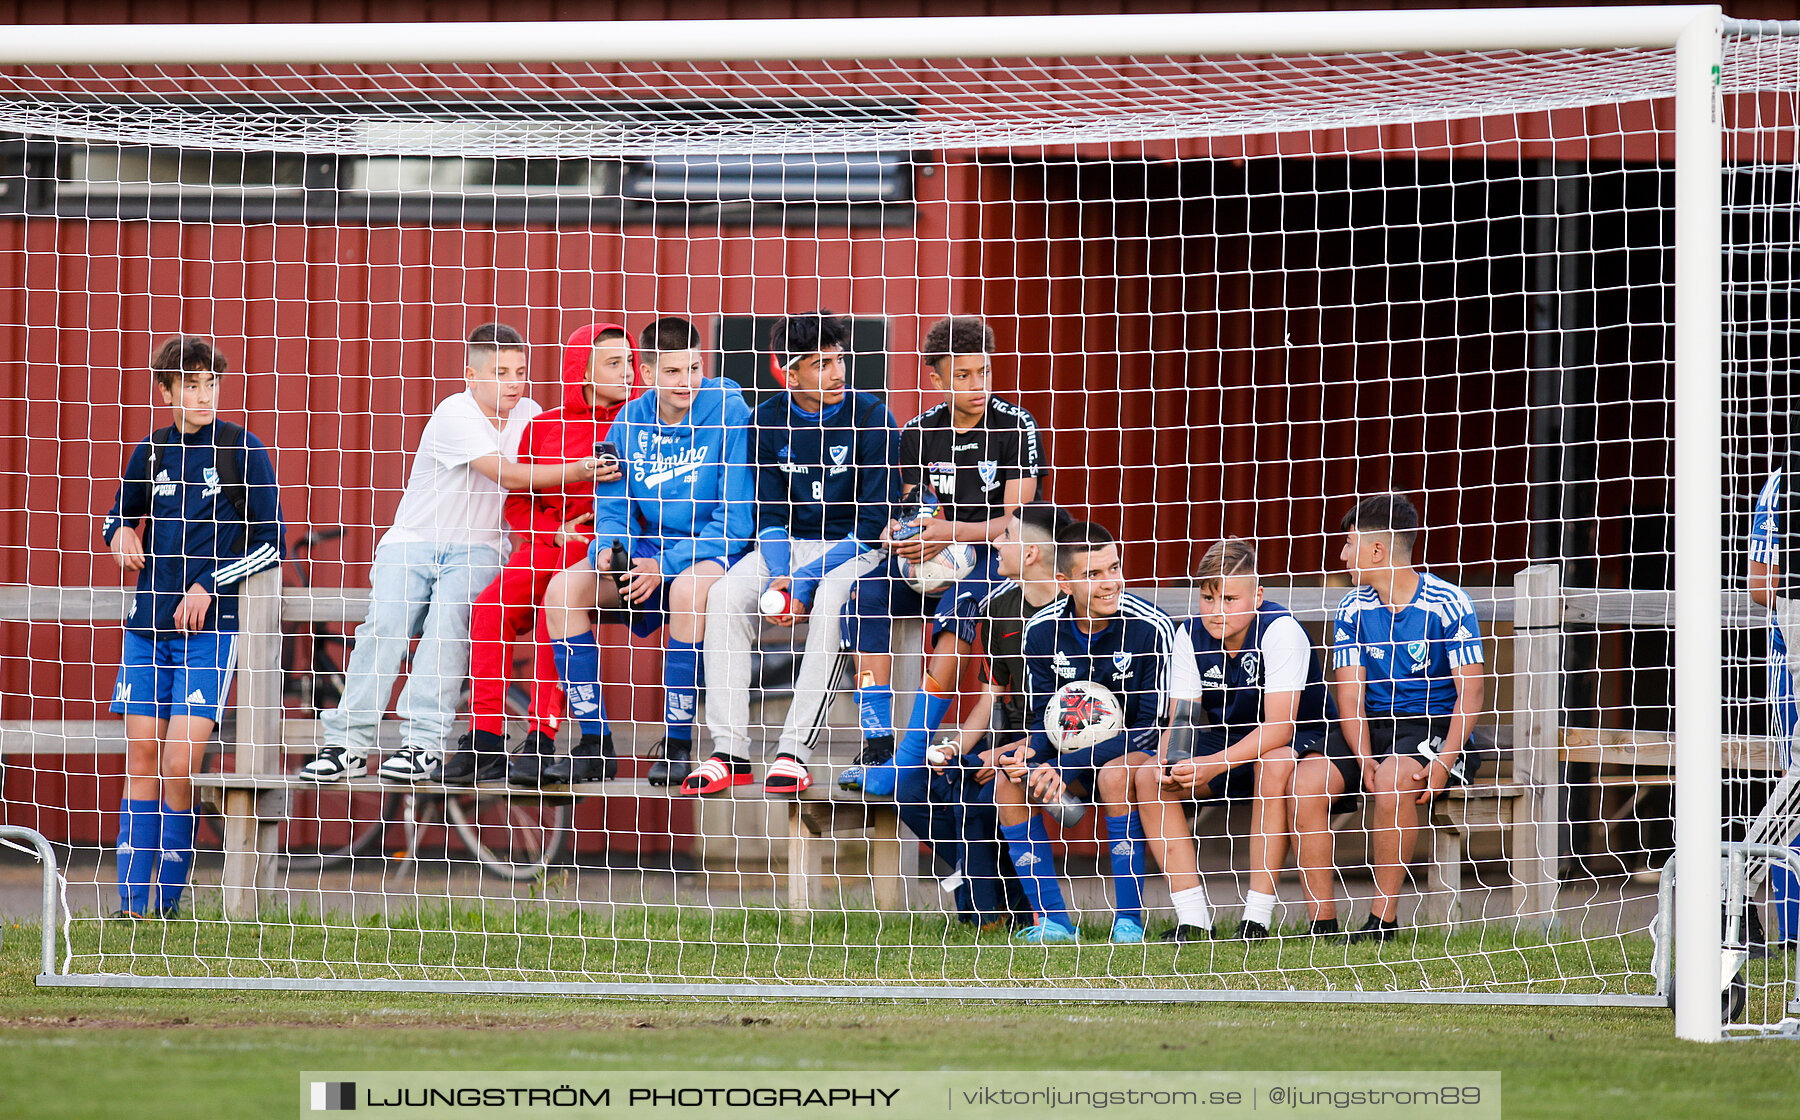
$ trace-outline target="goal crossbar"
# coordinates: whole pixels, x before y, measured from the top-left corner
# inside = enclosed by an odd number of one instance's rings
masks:
[[[223,24],[208,26],[203,35],[184,25],[23,26],[11,28],[0,48],[0,65],[69,65],[419,63],[481,61],[485,63],[806,60],[1091,56],[1140,53],[1199,55],[1397,52],[1479,49],[1539,50],[1672,47],[1685,29],[1698,23],[1718,27],[1721,16],[1717,6],[1638,7],[1359,12],[1211,13],[1159,15],[748,20],[576,21],[553,23],[401,23],[356,25],[354,34],[328,24]]]

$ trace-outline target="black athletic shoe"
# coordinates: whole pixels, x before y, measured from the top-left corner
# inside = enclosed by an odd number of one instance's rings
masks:
[[[1160,937],[1160,941],[1178,944],[1208,940],[1212,938],[1212,931],[1208,928],[1185,924],[1179,924],[1173,928],[1163,933]]]
[[[647,779],[650,785],[659,787],[679,786],[686,780],[692,769],[692,741],[677,745],[664,740],[659,743],[660,755],[648,770]]]
[[[1396,939],[1398,930],[1397,921],[1385,921],[1372,914],[1363,926],[1349,936],[1349,942],[1356,943],[1370,941],[1381,943],[1391,942]]]
[[[540,775],[540,785],[567,785],[607,780],[616,776],[618,764],[611,733],[604,736],[584,735],[567,757],[552,759],[543,765]]]
[[[537,788],[543,783],[542,774],[547,765],[553,761],[555,752],[554,741],[540,732],[532,730],[526,737],[519,748],[512,756],[507,770],[506,779],[509,785],[521,788]]]
[[[1340,936],[1342,932],[1338,920],[1334,918],[1312,920],[1309,927],[1309,935],[1316,937],[1323,936]]]
[[[1239,923],[1236,934],[1236,939],[1243,940],[1255,940],[1266,939],[1271,935],[1269,929],[1261,923],[1248,920],[1244,920]]]
[[[483,733],[469,732],[462,736],[450,756],[442,763],[436,776],[443,784],[457,786],[471,786],[479,782],[499,781],[507,776],[507,761],[503,737]]]

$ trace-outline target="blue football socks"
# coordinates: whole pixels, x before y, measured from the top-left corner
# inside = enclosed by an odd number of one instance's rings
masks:
[[[156,912],[165,913],[175,910],[188,883],[194,854],[195,813],[191,810],[177,810],[164,803],[159,805],[161,816],[160,857],[156,874]]]
[[[1146,839],[1138,814],[1135,810],[1121,816],[1106,818],[1106,823],[1115,895],[1115,911],[1118,916],[1129,917],[1142,924],[1142,889],[1147,870]]]
[[[664,661],[664,683],[666,694],[665,722],[667,739],[672,743],[691,743],[697,707],[700,647],[671,639],[668,643]]]
[[[1031,908],[1043,921],[1054,922],[1066,928],[1072,928],[1054,865],[1046,826],[1040,814],[1034,812],[1026,823],[1001,827],[1022,889]]]
[[[154,799],[136,800],[122,799],[117,859],[121,908],[128,913],[147,916],[151,911],[151,895],[161,843],[160,801]]]
[[[919,690],[911,710],[908,727],[897,747],[896,758],[901,766],[924,764],[926,751],[931,735],[935,732],[954,703],[955,693],[939,694],[928,684]]]
[[[864,740],[893,735],[893,690],[889,684],[870,684],[856,690],[856,696]]]
[[[552,640],[551,645],[558,672],[564,685],[571,714],[581,726],[583,736],[606,736],[608,731],[600,682],[600,652],[596,636],[591,630],[565,638]]]

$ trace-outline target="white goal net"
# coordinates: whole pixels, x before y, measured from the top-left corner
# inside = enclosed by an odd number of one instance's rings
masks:
[[[292,63],[331,29],[293,28],[294,43],[147,35],[0,45],[0,329],[7,407],[0,577],[3,821],[45,833],[67,856],[55,982],[1092,999],[1308,998],[1662,1004],[1672,991],[1670,942],[1728,954],[1727,1034],[1792,1028],[1800,891],[1779,853],[1800,836],[1788,768],[1781,477],[1787,457],[1800,42],[1789,27],[1728,22],[1704,84],[1679,66],[1675,35],[1702,10],[1668,9],[1609,38],[1601,15],[1429,13],[1411,28],[1384,17],[1235,18],[568,26],[561,60],[514,50],[517,26],[405,45],[384,31],[349,60]],[[1678,785],[1685,826],[1728,842],[1721,909],[1701,837],[1673,887]],[[1705,191],[1711,128],[1723,131],[1722,228]]]

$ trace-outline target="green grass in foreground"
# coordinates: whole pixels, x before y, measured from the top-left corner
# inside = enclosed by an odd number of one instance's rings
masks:
[[[702,908],[618,908],[604,914],[489,901],[473,905],[405,910],[353,920],[337,915],[293,914],[252,923],[225,923],[216,912],[164,922],[77,921],[72,931],[72,971],[177,975],[646,981],[748,980],[776,983],[938,983],[977,980],[1011,985],[1236,989],[1430,990],[1644,994],[1651,992],[1648,938],[1545,942],[1498,929],[1456,933],[1417,928],[1390,945],[1350,945],[1343,939],[1279,938],[1253,943],[1225,940],[1175,947],[1157,943],[1114,947],[1104,924],[1085,927],[1081,946],[1030,946],[934,915],[824,911],[802,926],[774,912]]]
[[[298,1071],[310,1069],[919,1069],[1499,1069],[1504,1075],[1505,1115],[1510,1118],[1793,1117],[1800,1052],[1782,1042],[1701,1046],[1677,1042],[1667,1011],[1635,1009],[1490,1008],[1338,1005],[995,1005],[976,998],[957,1004],[675,1002],[336,993],[180,992],[36,989],[36,931],[9,928],[0,955],[0,1093],[8,1117],[117,1117],[126,1101],[134,1119],[292,1115]],[[137,929],[137,952],[190,935],[196,947],[222,949],[224,932],[209,922]],[[271,957],[278,927],[263,926],[257,936]],[[1280,952],[1222,942],[1213,952]],[[393,923],[364,933],[386,942]],[[946,944],[942,954],[970,953],[968,946]],[[1051,951],[1034,950],[1042,972]],[[489,941],[488,967],[501,968]],[[281,946],[305,944],[303,931]],[[468,935],[450,937],[450,954]]]

